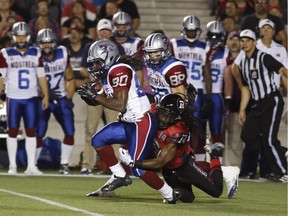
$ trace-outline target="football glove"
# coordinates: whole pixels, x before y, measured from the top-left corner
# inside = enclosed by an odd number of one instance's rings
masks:
[[[91,106],[95,106],[99,105],[99,103],[93,99],[92,100],[87,98],[88,97],[82,96],[81,95],[81,99],[84,100],[87,105]]]
[[[192,105],[192,103],[193,105],[197,96],[197,89],[191,84],[189,84],[187,89],[187,93],[186,98],[187,98],[187,102]]]
[[[62,96],[60,91],[51,89],[49,92],[49,100],[51,101],[56,100],[62,97],[64,96]]]
[[[78,94],[82,97],[82,96],[92,101],[96,98],[97,94],[98,91],[95,88],[97,84],[97,82],[89,82],[89,83],[81,85],[79,89],[77,91]]]
[[[121,148],[119,148],[119,160],[121,161],[126,165],[132,168],[133,166],[134,168],[134,162],[131,157],[128,151],[128,150]]]
[[[130,113],[125,113],[125,115],[124,115],[121,113],[118,114],[117,119],[120,121],[130,123],[141,122],[141,118],[138,117],[138,119],[135,114],[128,112]]]
[[[204,101],[200,111],[201,115],[202,118],[206,119],[210,116],[213,111],[213,103],[211,99],[211,96],[209,95],[210,96],[206,95],[208,96],[204,98]]]

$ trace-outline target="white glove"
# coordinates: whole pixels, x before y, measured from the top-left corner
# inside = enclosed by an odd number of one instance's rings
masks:
[[[128,151],[128,150],[121,148],[119,148],[119,160],[123,162],[126,165],[132,168],[134,166],[134,162],[131,157]]]
[[[119,113],[117,117],[118,119],[119,120],[124,122],[131,123],[140,122],[141,120],[141,118],[138,118],[134,115],[136,114],[129,113],[125,113],[124,115],[121,113]]]

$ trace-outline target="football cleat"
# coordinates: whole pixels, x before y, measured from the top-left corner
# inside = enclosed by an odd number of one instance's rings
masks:
[[[93,175],[92,171],[91,170],[86,168],[82,168],[80,172],[81,175]]]
[[[223,146],[225,145],[219,142],[216,143],[212,144],[209,144],[211,143],[205,145],[204,148],[206,151],[211,157],[212,158],[217,158],[222,156],[222,153],[225,147]]]
[[[100,189],[104,192],[110,191],[113,191],[118,188],[123,186],[127,186],[132,184],[132,180],[128,174],[127,174],[123,177],[117,177],[115,174],[111,180],[112,181],[110,181]]]
[[[17,167],[9,167],[8,174],[14,174],[12,175],[17,174]]]
[[[288,175],[284,175],[277,180],[283,183],[288,183]]]
[[[173,197],[171,198],[165,198],[163,199],[163,203],[168,204],[174,204],[183,196],[183,192],[182,189],[178,188],[174,188],[176,189],[173,189]]]
[[[67,164],[61,164],[59,171],[59,175],[60,174],[68,175],[69,173],[69,165]]]
[[[240,171],[240,170],[238,167],[234,166],[222,166],[221,169],[222,167],[223,178],[226,184],[227,190],[227,194],[228,198],[232,198],[236,193],[238,189],[238,179]]]
[[[99,189],[93,192],[87,194],[86,196],[89,197],[115,197],[116,195],[114,191],[103,191],[101,190],[102,188]]]
[[[40,171],[37,166],[30,166],[32,167],[27,167],[27,168],[24,172],[24,174],[35,175],[41,175],[44,173]]]

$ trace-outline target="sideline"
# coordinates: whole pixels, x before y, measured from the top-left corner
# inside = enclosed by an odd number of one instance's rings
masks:
[[[49,200],[38,197],[25,194],[20,193],[7,190],[3,189],[0,188],[0,192],[8,193],[14,195],[23,197],[32,199],[38,201],[55,206],[59,206],[58,207],[67,209],[72,211],[79,212],[80,212],[87,215],[98,216],[103,216],[103,215],[96,213],[85,210],[70,206],[59,203]]]

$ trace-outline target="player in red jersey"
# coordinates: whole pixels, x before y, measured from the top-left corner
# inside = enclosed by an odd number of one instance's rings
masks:
[[[196,125],[195,120],[182,97],[177,94],[169,94],[164,96],[157,107],[155,113],[158,123],[158,131],[153,142],[153,147],[157,157],[153,159],[143,160],[138,160],[130,156],[127,150],[120,148],[119,153],[119,159],[127,165],[134,168],[149,169],[158,169],[162,168],[162,173],[165,180],[172,188],[181,188],[185,191],[180,199],[183,202],[193,202],[195,197],[193,193],[192,186],[193,185],[214,197],[218,197],[222,194],[223,188],[223,176],[220,163],[219,158],[224,148],[224,145],[220,143],[205,146],[206,151],[210,154],[211,158],[210,164],[206,163],[209,167],[206,172],[201,168],[205,164],[198,165],[193,157],[191,148],[189,144],[190,136],[190,132]],[[238,185],[237,182],[229,192],[229,197],[231,198],[237,190]]]

